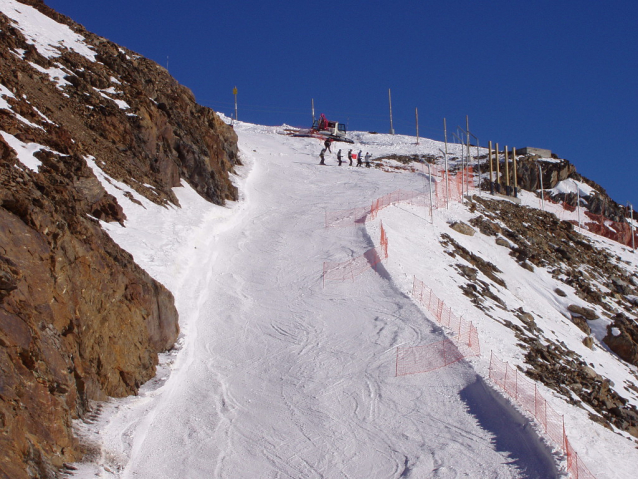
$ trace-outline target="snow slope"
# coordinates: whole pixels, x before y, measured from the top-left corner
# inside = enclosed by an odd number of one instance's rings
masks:
[[[108,190],[117,197],[129,219],[125,227],[103,223],[103,227],[146,269],[174,293],[183,329],[177,349],[164,355],[158,376],[143,387],[138,396],[101,404],[95,422],[79,423],[77,428],[94,447],[94,459],[78,466],[72,477],[173,478],[239,478],[564,477],[565,459],[555,447],[536,435],[537,428],[487,381],[490,350],[517,365],[523,362],[511,332],[477,310],[458,288],[459,279],[437,238],[444,232],[498,266],[509,288],[501,292],[509,306],[530,305],[549,322],[542,325],[620,381],[629,374],[602,350],[586,351],[548,292],[557,287],[549,274],[524,272],[484,236],[464,237],[448,228],[448,220],[468,220],[472,215],[459,203],[435,212],[432,220],[427,209],[403,205],[383,209],[375,221],[347,228],[324,228],[325,211],[368,206],[375,199],[398,189],[428,191],[429,183],[425,174],[338,166],[332,155],[325,166],[318,166],[319,141],[279,135],[279,128],[236,123],[243,164],[236,180],[243,198],[225,208],[204,203],[188,185],[176,189],[182,209],[157,207],[111,179],[108,183],[95,160],[88,160]],[[474,322],[479,331],[483,355],[425,374],[395,377],[396,347],[419,346],[443,340],[446,334],[408,295],[415,274],[459,314]],[[567,433],[595,477],[632,477],[638,454],[634,442],[589,421],[586,411],[569,405],[539,385],[554,408],[566,415]],[[351,282],[322,284],[322,263],[352,259],[378,244],[381,220],[389,238],[389,260]],[[424,139],[418,147],[410,137],[355,133],[354,150],[370,151],[375,157],[389,153],[438,153],[441,144]],[[123,195],[127,191],[143,203],[140,207]],[[618,248],[619,254],[635,263],[633,256]],[[533,204],[531,194],[522,201]]]

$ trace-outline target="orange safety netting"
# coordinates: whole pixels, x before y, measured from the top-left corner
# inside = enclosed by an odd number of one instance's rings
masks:
[[[447,182],[445,172],[435,168],[432,176],[440,176],[441,180],[435,183],[435,190],[431,200],[429,193],[402,190],[398,190],[383,196],[373,201],[370,208],[362,207],[325,212],[325,227],[351,226],[375,219],[379,211],[393,204],[404,203],[415,206],[437,209],[444,207],[449,193],[449,201],[461,201],[464,190],[463,182],[465,178],[465,193],[470,194],[467,190],[471,191],[475,190],[473,170],[471,166],[453,176],[449,174]]]
[[[437,204],[443,206],[449,197],[449,201],[458,202],[462,201],[464,192],[466,195],[475,190],[473,169],[472,167],[468,167],[454,175],[447,175],[443,171],[441,175],[441,180],[436,183],[436,198]]]
[[[632,228],[630,224],[626,222],[617,222],[609,219],[603,215],[597,215],[585,210],[584,215],[588,217],[591,221],[580,225],[590,232],[617,242],[628,247],[632,247],[638,243],[638,231]],[[557,202],[552,199],[546,191],[543,195],[544,200],[552,204],[561,205],[564,211],[575,212],[577,207],[570,205],[564,202]],[[578,225],[576,221],[571,220],[570,223]]]
[[[368,220],[368,216],[370,212],[370,208],[360,207],[356,208],[332,211],[326,211],[325,216],[325,228],[332,227],[351,226],[357,224],[363,224]]]
[[[567,456],[568,473],[573,477],[579,479],[585,479],[594,478],[593,474],[587,468],[569,442],[565,432],[564,417],[556,412],[541,395],[535,383],[527,378],[515,368],[495,357],[492,352],[490,362],[489,377],[525,410],[534,417],[545,433],[552,441],[563,449]]]
[[[446,340],[423,346],[407,348],[397,348],[396,376],[426,372],[441,368],[467,357],[480,355],[480,345],[477,330],[472,323],[456,316],[449,307],[444,304],[424,283],[415,277],[413,284],[413,297],[418,301],[431,313],[438,323],[452,330],[453,334],[452,340]]]
[[[326,280],[334,282],[353,281],[356,277],[370,269],[376,269],[376,266],[388,257],[388,241],[386,232],[381,222],[380,246],[370,249],[360,256],[356,257],[344,262],[323,262],[323,283],[325,287]]]

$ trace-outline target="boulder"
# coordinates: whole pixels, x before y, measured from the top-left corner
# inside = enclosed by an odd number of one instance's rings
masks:
[[[583,316],[577,315],[571,315],[571,319],[573,323],[587,335],[591,334],[591,329],[587,323],[587,321]]]
[[[505,239],[501,237],[500,237],[496,239],[495,242],[497,245],[502,246],[507,248],[511,248],[511,244]]]
[[[607,333],[603,341],[610,349],[622,359],[631,364],[638,366],[638,327],[635,321],[627,319],[624,315],[620,314],[614,317],[614,321],[607,326]]]
[[[470,236],[474,236],[475,232],[475,230],[470,226],[462,222],[455,222],[450,225],[452,229],[462,234]]]
[[[593,336],[588,336],[584,338],[582,342],[586,347],[593,350],[594,345],[594,341],[592,337]]]
[[[595,320],[599,318],[596,312],[592,309],[572,304],[572,305],[568,306],[568,310],[573,313],[577,315],[582,316],[588,320]]]

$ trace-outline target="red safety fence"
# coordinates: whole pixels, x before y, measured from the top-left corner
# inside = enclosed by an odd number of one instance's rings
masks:
[[[376,269],[376,266],[388,257],[388,241],[386,232],[381,222],[380,246],[368,250],[362,255],[344,262],[323,262],[323,282],[324,288],[326,281],[335,282],[354,281],[355,278],[370,269]]]
[[[375,218],[380,210],[393,204],[404,203],[415,206],[438,209],[446,205],[446,199],[449,195],[449,201],[460,202],[464,191],[463,179],[466,183],[465,194],[475,190],[473,170],[471,166],[453,176],[449,175],[447,182],[445,172],[439,168],[433,169],[433,176],[441,176],[441,180],[435,183],[435,191],[430,200],[430,193],[402,190],[398,190],[383,196],[373,201],[370,208],[362,207],[325,212],[325,227],[332,227],[351,226],[364,223]]]
[[[535,382],[531,381],[522,373],[515,368],[495,357],[492,352],[490,362],[489,377],[526,411],[533,416],[548,437],[566,453],[567,457],[568,474],[577,479],[583,479],[594,478],[593,474],[587,468],[569,442],[565,432],[564,417],[555,411],[548,403],[539,392]]]
[[[471,355],[476,356],[480,355],[480,346],[478,334],[476,327],[472,323],[457,316],[453,313],[452,309],[436,296],[433,291],[429,288],[420,280],[414,276],[412,296],[431,313],[438,323],[450,329],[454,335],[452,339],[460,345],[464,345],[468,347]]]
[[[451,201],[462,202],[464,192],[467,196],[470,192],[475,190],[473,167],[468,167],[453,176],[448,174],[447,179],[444,171],[442,174],[441,180],[436,183],[436,198],[437,204],[441,206],[446,204],[447,198]]]
[[[427,372],[442,368],[458,361],[472,354],[465,347],[450,340],[445,340],[434,343],[417,347],[397,348],[396,367],[396,376],[400,376]]]
[[[363,224],[368,220],[368,216],[370,212],[370,208],[360,207],[356,208],[332,211],[326,211],[325,216],[325,228],[334,227],[351,226],[357,224]]]
[[[480,345],[477,330],[472,323],[457,317],[434,293],[415,277],[413,284],[413,297],[423,305],[434,317],[438,323],[451,329],[453,334],[452,338],[423,346],[404,348],[397,348],[396,369],[397,376],[427,372],[444,367],[466,357],[476,356],[480,355]]]
[[[420,192],[410,191],[399,190],[383,196],[372,202],[370,210],[370,219],[374,219],[380,210],[393,204],[401,203],[405,203],[417,206],[430,206],[429,194]]]
[[[634,244],[638,244],[638,233],[634,230],[633,232],[630,223],[612,221],[602,215],[597,215],[585,210],[584,214],[593,221],[585,223],[584,226],[591,232],[620,243],[631,248]],[[632,233],[634,237],[634,241],[632,245]]]
[[[632,229],[630,224],[626,222],[617,222],[609,219],[602,215],[594,214],[584,209],[583,213],[592,221],[579,225],[577,221],[569,220],[572,224],[580,226],[597,235],[610,239],[628,247],[632,247],[638,244],[638,231]],[[546,191],[543,199],[549,203],[561,206],[564,211],[573,212],[578,208],[563,202],[554,201]],[[563,214],[559,215],[563,220]]]

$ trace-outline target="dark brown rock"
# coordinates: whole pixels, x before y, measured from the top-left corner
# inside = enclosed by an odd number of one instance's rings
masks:
[[[609,348],[621,358],[631,364],[638,366],[638,326],[635,320],[632,320],[621,314],[617,314],[614,318],[613,322],[607,326],[607,335],[603,338],[603,342],[609,346]]]
[[[571,315],[571,319],[573,323],[587,335],[591,334],[591,329],[587,323],[587,321],[583,316],[577,315]]]
[[[93,34],[36,0],[23,1],[84,36],[99,56],[96,63],[67,50],[54,59],[43,58],[4,15],[0,13],[0,82],[16,96],[8,100],[12,110],[40,128],[28,125],[6,110],[0,110],[0,129],[25,142],[37,143],[49,148],[36,154],[42,164],[36,173],[20,164],[14,151],[0,135],[0,476],[15,479],[52,478],[64,463],[80,460],[84,450],[72,433],[71,420],[87,416],[90,401],[135,394],[141,384],[154,376],[158,352],[171,348],[178,334],[178,320],[171,293],[135,264],[132,257],[115,244],[95,219],[126,224],[126,216],[115,198],[106,192],[89,166],[90,159],[110,177],[125,184],[157,204],[178,203],[171,188],[185,180],[206,199],[219,204],[238,195],[228,175],[238,163],[236,135],[213,111],[197,104],[190,90],[180,85],[159,65]],[[67,69],[70,85],[59,88],[28,62],[48,68],[57,66]],[[95,88],[105,90],[112,87],[120,93],[106,98]],[[122,111],[113,100],[124,100],[131,108]],[[24,60],[14,52],[25,50]]]

